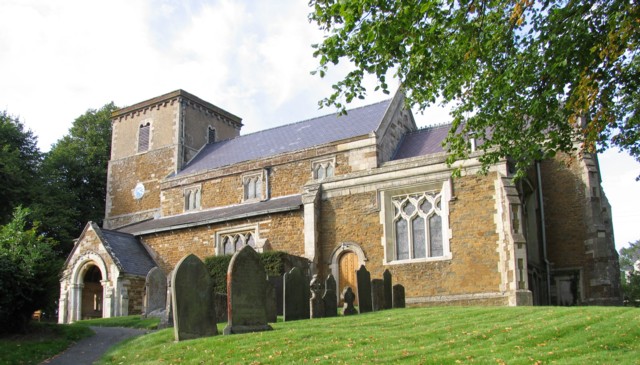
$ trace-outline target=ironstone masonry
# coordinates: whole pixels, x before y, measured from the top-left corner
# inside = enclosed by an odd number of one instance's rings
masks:
[[[453,179],[441,143],[451,125],[417,129],[410,110],[406,109],[401,91],[390,100],[350,110],[344,117],[333,114],[241,136],[241,118],[180,89],[114,112],[111,157],[108,168],[106,212],[103,228],[89,222],[68,258],[61,280],[59,323],[69,323],[97,313],[106,317],[141,313],[145,276],[154,266],[169,274],[181,258],[192,253],[199,257],[230,254],[249,244],[257,251],[281,250],[310,260],[312,274],[325,277],[330,273],[336,278],[339,294],[347,286],[355,287],[355,270],[363,264],[373,277],[380,277],[388,269],[396,282],[405,283],[407,305],[473,305],[620,304],[619,280],[609,204],[601,187],[597,156],[586,153],[565,155],[535,164],[525,179],[513,182],[509,161],[498,161],[486,175],[478,175],[480,150],[472,153],[469,159],[460,162],[463,176]]]

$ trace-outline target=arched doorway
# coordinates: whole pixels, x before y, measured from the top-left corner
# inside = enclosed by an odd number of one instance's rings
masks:
[[[339,271],[338,286],[340,297],[346,285],[347,286],[351,287],[355,294],[356,292],[356,287],[357,283],[356,278],[356,272],[359,268],[358,261],[358,256],[354,252],[350,251],[346,251],[340,255],[338,262],[339,262]],[[356,306],[358,303],[358,299],[356,295],[356,299],[354,303]],[[341,297],[339,303],[341,305],[344,303]]]
[[[81,319],[102,318],[103,314],[102,308],[103,306],[103,288],[101,283],[102,277],[100,269],[96,266],[92,264],[89,264],[82,281],[83,284],[81,300]]]

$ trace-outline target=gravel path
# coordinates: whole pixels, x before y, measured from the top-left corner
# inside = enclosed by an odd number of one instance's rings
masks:
[[[56,365],[90,365],[96,361],[112,346],[128,338],[139,335],[151,332],[151,330],[116,327],[90,327],[96,334],[88,338],[82,340],[73,345],[62,353],[45,361],[41,364]]]

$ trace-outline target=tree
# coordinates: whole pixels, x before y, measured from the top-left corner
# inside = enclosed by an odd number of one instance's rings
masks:
[[[56,142],[45,156],[42,166],[42,173],[46,178],[45,195],[37,206],[38,216],[43,223],[43,228],[47,233],[61,242],[63,251],[66,255],[72,246],[72,240],[80,234],[87,221],[101,222],[104,216],[105,210],[107,167],[110,157],[111,135],[111,113],[118,108],[112,102],[97,110],[91,109],[75,120],[68,134]]]
[[[37,146],[37,139],[30,130],[26,130],[18,118],[9,115],[3,110],[0,114],[0,225],[10,221],[13,209],[19,205],[28,205],[34,201],[39,194],[38,171],[41,160],[41,154]]]
[[[38,233],[38,222],[34,223],[28,228],[28,218],[30,211],[18,206],[14,211],[12,220],[4,226],[0,226],[0,332],[14,332],[23,331],[35,310],[48,308],[53,303],[58,290],[58,274],[62,264],[54,250],[55,242],[48,238]]]
[[[619,262],[620,262],[622,290],[624,299],[634,306],[640,306],[640,240],[637,240],[628,247],[620,249]]]
[[[635,0],[515,0],[509,1],[487,0],[310,0],[312,11],[308,18],[329,34],[322,43],[314,46],[320,64],[316,72],[323,78],[330,66],[347,59],[355,68],[334,86],[334,93],[320,102],[320,106],[335,106],[344,111],[344,103],[366,95],[363,79],[365,73],[374,74],[380,83],[376,86],[388,94],[387,73],[393,70],[406,94],[408,104],[421,110],[435,102],[452,103],[453,128],[445,142],[449,151],[449,163],[469,156],[469,135],[483,141],[481,161],[485,170],[492,164],[504,158],[512,159],[517,169],[516,177],[522,177],[534,161],[554,156],[559,151],[574,152],[574,141],[581,141],[584,152],[593,152],[615,146],[628,152],[640,162],[640,58],[638,52],[640,37],[640,4]]]

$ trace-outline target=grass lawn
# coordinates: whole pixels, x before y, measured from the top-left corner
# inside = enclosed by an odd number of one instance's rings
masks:
[[[42,323],[34,322],[29,325],[28,333],[24,334],[12,335],[0,337],[0,364],[38,364],[47,359],[63,351],[73,343],[78,341],[83,338],[88,337],[94,334],[92,330],[85,326],[65,325],[60,325],[53,323]]]
[[[344,317],[276,323],[273,331],[231,336],[218,336],[174,343],[173,329],[167,329],[133,339],[110,350],[101,360],[101,364],[275,364],[310,363],[360,364],[373,363],[448,364],[469,363],[484,364],[640,364],[640,308],[585,307],[564,308],[558,307],[485,308],[481,307],[438,307],[394,310]],[[220,333],[225,324],[219,324]]]
[[[143,319],[138,315],[134,316],[100,319],[79,321],[71,325],[61,325],[53,323],[41,323],[35,322],[31,323],[28,332],[24,334],[0,337],[0,365],[9,364],[37,364],[67,349],[72,344],[95,333],[88,326],[119,327],[127,327],[149,329],[156,329],[159,322],[158,318]]]

